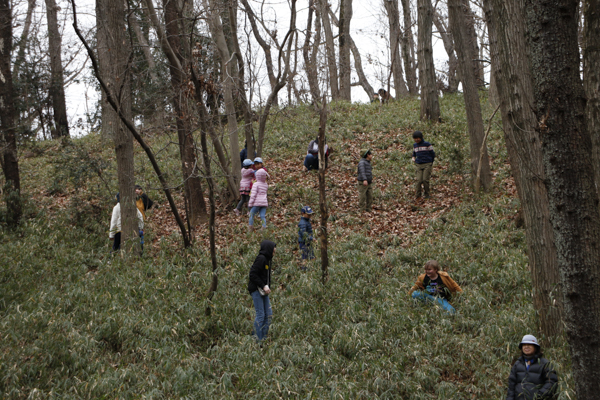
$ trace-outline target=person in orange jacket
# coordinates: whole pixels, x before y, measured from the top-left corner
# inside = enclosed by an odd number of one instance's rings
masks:
[[[435,260],[428,260],[424,267],[425,273],[420,275],[414,285],[409,292],[412,297],[419,300],[430,302],[436,302],[445,310],[452,315],[457,312],[450,303],[451,296],[462,291],[461,287],[451,278],[447,272],[438,270],[440,269],[439,263]]]

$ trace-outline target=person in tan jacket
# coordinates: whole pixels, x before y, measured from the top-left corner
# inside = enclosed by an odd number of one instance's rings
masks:
[[[439,263],[435,260],[428,260],[424,267],[425,273],[419,276],[409,293],[414,298],[422,301],[433,302],[437,302],[444,310],[453,315],[456,311],[450,303],[452,295],[462,292],[461,287],[451,278],[447,272],[439,270]]]

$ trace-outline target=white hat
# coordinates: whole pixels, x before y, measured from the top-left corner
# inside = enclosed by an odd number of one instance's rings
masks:
[[[531,344],[536,346],[539,348],[540,346],[535,336],[528,334],[522,338],[520,345],[519,343],[519,349],[521,349],[523,344]]]

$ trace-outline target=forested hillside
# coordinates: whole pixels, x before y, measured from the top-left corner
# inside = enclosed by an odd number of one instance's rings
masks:
[[[497,116],[487,142],[493,179],[490,192],[474,195],[469,186],[469,147],[465,140],[466,118],[462,96],[449,94],[441,99],[442,123],[419,122],[419,100],[401,100],[383,106],[331,103],[327,128],[328,144],[334,149],[326,175],[329,214],[329,280],[322,285],[319,256],[301,271],[296,230],[301,205],[318,206],[317,173],[302,171],[306,145],[316,135],[320,117],[311,106],[277,108],[266,132],[263,158],[270,175],[268,229],[248,233],[247,217],[233,214],[233,203],[217,202],[216,231],[219,287],[210,301],[206,295],[212,276],[206,223],[195,227],[193,245],[186,249],[155,175],[139,147],[135,147],[135,177],[158,206],[148,212],[145,253],[110,256],[108,226],[117,186],[115,154],[97,133],[78,139],[31,142],[20,148],[24,216],[18,228],[0,230],[0,322],[1,392],[6,399],[37,398],[316,398],[495,399],[505,396],[507,378],[523,334],[537,332],[524,232],[516,223],[519,207]],[[249,269],[264,237],[278,243],[273,262],[273,324],[262,348],[251,335],[254,310],[246,287]],[[465,291],[455,302],[456,316],[409,298],[408,291],[428,259],[437,259]],[[436,149],[431,199],[414,200],[411,132],[419,128]],[[361,147],[373,149],[374,211],[366,215],[358,210],[355,175]],[[560,378],[559,399],[573,398],[570,360],[565,340],[541,337],[546,357],[555,363]],[[169,133],[146,138],[171,182],[182,180],[175,146]],[[486,126],[494,111],[483,97],[483,113]],[[176,203],[183,205],[182,186],[173,188]]]

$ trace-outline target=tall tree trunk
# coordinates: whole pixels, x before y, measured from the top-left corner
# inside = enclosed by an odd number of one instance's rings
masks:
[[[28,0],[28,6],[22,32],[18,44],[17,57],[16,57],[13,69],[13,75],[17,80],[19,77],[20,67],[25,59],[25,52],[27,47],[29,34],[31,25],[33,12],[36,7],[36,0]]]
[[[123,2],[118,0],[96,0],[97,48],[101,74],[111,91],[116,94],[118,107],[125,117],[131,120],[131,97],[130,78],[127,64],[130,53],[129,42],[125,35],[126,31],[124,18],[126,14]],[[109,129],[106,135],[113,138],[116,155],[118,183],[120,195],[122,225],[121,236],[122,248],[127,249],[130,240],[137,238],[138,226],[134,187],[135,183],[134,166],[133,138],[119,118],[118,113],[109,106],[102,108],[103,129]]]
[[[391,70],[393,75],[394,81],[395,94],[397,98],[408,95],[408,90],[403,75],[402,60],[400,46],[400,41],[402,34],[400,26],[398,0],[384,0],[384,4],[389,23],[390,37],[390,42]]]
[[[418,0],[418,55],[419,77],[421,90],[420,111],[420,116],[421,120],[432,120],[437,122],[440,117],[440,112],[437,89],[435,71],[433,60],[432,37],[432,26],[433,10],[430,0]]]
[[[69,135],[69,131],[64,88],[64,82],[61,52],[61,37],[58,26],[57,13],[59,9],[56,4],[55,0],[46,0],[46,9],[48,28],[49,50],[51,77],[49,92],[52,102],[54,121],[54,128],[52,135],[54,139]]]
[[[455,52],[454,39],[452,33],[447,29],[438,12],[434,10],[433,18],[433,22],[441,37],[445,49],[448,56],[448,93],[457,93],[460,80],[457,72],[458,66],[458,61]]]
[[[128,21],[134,32],[137,38],[140,47],[143,53],[145,58],[148,65],[148,72],[150,77],[154,83],[157,83],[158,79],[156,72],[156,64],[149,45],[148,40],[142,30],[139,24],[137,16],[133,12],[128,20]]]
[[[191,227],[206,221],[207,217],[206,206],[200,178],[198,172],[197,160],[193,135],[190,119],[192,113],[185,97],[185,86],[188,80],[182,68],[185,63],[185,59],[182,53],[178,11],[175,2],[170,0],[163,0],[163,5],[167,40],[174,55],[179,60],[178,64],[169,63],[169,69],[171,77],[172,97],[173,108],[175,112],[182,174],[184,185],[184,191],[189,214],[187,219]]]
[[[10,226],[16,226],[22,215],[22,206],[20,192],[20,178],[17,152],[16,129],[16,123],[18,116],[15,106],[15,96],[11,69],[12,29],[13,24],[10,0],[0,0],[0,126],[1,141],[0,146],[0,159],[6,182],[5,186],[7,209],[7,221]]]
[[[216,7],[215,0],[203,0],[204,8],[209,12],[208,21],[212,37],[215,42],[220,55],[222,80],[224,98],[227,117],[227,127],[228,127],[232,168],[231,174],[234,179],[229,179],[232,193],[232,198],[239,199],[238,183],[241,179],[241,164],[239,156],[239,137],[236,112],[233,95],[234,83],[231,77],[238,76],[235,68],[236,64],[230,60],[230,53],[219,14]],[[210,8],[207,4],[210,3]]]
[[[466,36],[465,42],[469,47],[470,52],[472,56],[470,63],[472,68],[472,72],[476,80],[477,86],[485,86],[484,75],[484,69],[482,61],[480,61],[479,48],[477,32],[475,28],[475,16],[470,7],[470,0],[461,0],[463,8],[464,20],[463,31]]]
[[[586,109],[586,118],[589,132],[592,138],[593,148],[592,152],[597,190],[600,196],[600,66],[600,0],[588,0],[584,2],[584,20],[585,22],[583,34],[583,73],[584,87],[587,100]]]
[[[332,99],[336,100],[340,99],[340,96],[338,84],[338,74],[334,41],[332,27],[329,16],[329,5],[327,0],[318,0],[319,6],[319,12],[321,16],[322,24],[324,29],[325,35],[326,56],[329,74],[329,82]]]
[[[524,27],[523,4],[522,0],[485,0],[485,13],[489,31],[492,74],[494,75],[499,96],[505,138],[513,176],[515,180],[523,212],[530,269],[534,291],[533,296],[534,307],[538,313],[541,333],[547,336],[559,336],[562,332],[563,307],[557,256],[553,230],[550,221],[550,213],[542,159],[541,138],[534,129],[537,125],[537,120],[530,106],[533,102],[533,91],[529,56],[525,40]]]
[[[352,0],[341,0],[340,4],[339,43],[339,83],[340,99],[344,100],[351,101],[351,73],[350,50],[349,38],[350,36],[350,24],[353,12],[352,5]]]
[[[463,87],[463,95],[465,103],[470,142],[471,166],[471,172],[473,181],[476,179],[478,169],[481,168],[480,173],[480,182],[473,182],[477,187],[480,185],[484,190],[488,190],[491,186],[491,173],[489,163],[489,159],[486,146],[482,146],[484,138],[484,128],[476,78],[470,69],[471,61],[479,55],[472,52],[473,47],[470,42],[472,38],[468,36],[468,32],[466,18],[466,13],[470,11],[465,8],[463,0],[448,0],[449,18],[451,28],[455,42],[461,72]],[[482,164],[479,168],[479,160],[482,159]],[[480,153],[483,147],[483,154]]]
[[[564,298],[566,330],[571,350],[573,373],[577,398],[581,400],[597,399],[600,392],[600,291],[591,283],[600,280],[600,215],[598,209],[598,195],[595,189],[594,172],[589,163],[592,144],[585,119],[586,100],[580,75],[580,64],[577,31],[578,18],[577,7],[579,2],[560,0],[553,1],[539,0],[525,0],[525,11],[528,43],[530,47],[534,94],[533,106],[538,122],[536,129],[543,138],[542,151],[550,204],[550,215],[555,235]]]
[[[410,0],[401,0],[403,11],[403,16],[404,26],[402,40],[402,58],[404,62],[404,67],[409,94],[414,96],[418,94],[417,80],[415,62],[415,48],[412,30],[412,20],[410,6]]]
[[[325,284],[327,280],[328,276],[328,230],[327,232],[328,211],[326,195],[326,169],[325,145],[319,145],[319,201],[321,222],[319,228],[321,262],[322,276],[322,283]],[[324,144],[326,140],[327,106],[326,98],[323,98],[322,105],[320,112],[319,139],[319,144]]]
[[[306,71],[312,100],[315,104],[319,101],[321,96],[319,87],[317,66],[316,63],[316,57],[317,49],[310,44],[312,33],[312,25],[313,15],[316,9],[315,2],[316,0],[309,0],[309,4],[307,24],[306,35],[303,50],[304,67]],[[317,13],[315,20],[315,42],[318,42],[320,38],[320,18]],[[311,51],[311,46],[313,50]]]

